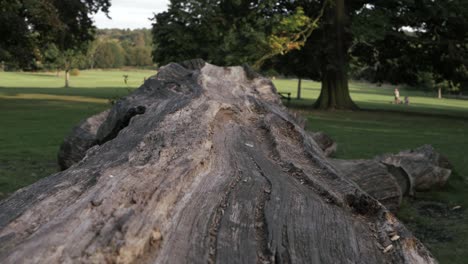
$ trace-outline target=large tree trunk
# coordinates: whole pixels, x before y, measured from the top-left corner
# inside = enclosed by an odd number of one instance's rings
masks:
[[[3,263],[41,262],[46,263],[102,263],[106,262],[129,263],[416,263],[435,263],[430,253],[388,210],[336,170],[313,140],[284,108],[271,82],[239,67],[221,68],[199,61],[193,61],[180,64],[170,64],[130,95],[115,104],[96,133],[96,145],[88,150],[84,158],[66,170],[53,175],[15,193],[0,204],[0,258]]]
[[[314,106],[319,109],[343,109],[354,110],[358,109],[357,105],[352,101],[349,92],[347,70],[347,49],[348,43],[345,39],[345,27],[347,23],[344,0],[336,0],[328,12],[328,16],[331,21],[325,25],[324,35],[326,34],[325,39],[329,40],[324,44],[328,46],[324,48],[324,57],[322,63],[322,81],[321,93]]]
[[[297,99],[300,100],[301,98],[302,83],[302,79],[300,78],[298,78],[297,94]]]

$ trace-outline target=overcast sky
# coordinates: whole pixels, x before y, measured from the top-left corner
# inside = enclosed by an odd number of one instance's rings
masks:
[[[108,19],[103,13],[99,13],[94,16],[95,23],[98,28],[120,28],[124,29],[128,28],[132,29],[139,28],[150,28],[152,23],[148,18],[152,18],[154,13],[158,13],[167,10],[167,6],[170,0],[111,0],[112,5],[110,9],[109,16],[113,19]]]

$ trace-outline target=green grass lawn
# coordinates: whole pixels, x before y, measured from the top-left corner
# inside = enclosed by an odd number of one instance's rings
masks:
[[[71,88],[62,88],[64,84],[63,72],[59,78],[53,73],[0,72],[0,126],[0,200],[12,192],[36,181],[41,178],[57,171],[56,153],[63,139],[70,131],[72,127],[84,118],[110,107],[110,100],[126,95],[129,91],[141,85],[144,79],[154,75],[156,71],[133,71],[129,72],[118,70],[110,71],[95,70],[91,71],[81,71],[79,76],[71,77]],[[127,86],[123,80],[123,75],[129,75]]]
[[[455,173],[446,187],[427,193],[418,193],[416,198],[406,199],[399,216],[433,252],[441,263],[465,263],[468,258],[467,242],[468,232],[468,182],[468,156],[464,153],[468,145],[468,100],[436,99],[435,95],[413,90],[400,89],[401,96],[410,96],[410,106],[392,104],[394,87],[386,85],[379,87],[367,83],[351,82],[350,86],[352,99],[364,110],[356,112],[344,111],[335,111],[327,112],[310,110],[310,106],[319,94],[320,84],[312,81],[303,81],[303,100],[292,100],[290,107],[299,109],[308,121],[307,128],[316,131],[323,130],[338,142],[337,158],[369,158],[385,152],[395,152],[428,143],[447,156],[454,165]],[[80,120],[109,107],[109,100],[128,94],[130,89],[138,87],[142,83],[144,78],[153,75],[155,71],[106,71],[95,70],[81,72],[79,76],[71,78],[71,88],[62,88],[64,81],[62,77],[57,77],[53,74],[12,73],[0,72],[0,176],[0,200],[16,190],[56,171],[56,154],[61,141]],[[290,92],[295,96],[297,82],[293,80],[274,80],[280,92]],[[445,208],[461,205],[462,209],[457,211],[441,210],[435,212],[422,208],[426,203],[438,205]],[[129,75],[128,85],[124,85],[123,78],[125,74]]]
[[[468,100],[448,99],[436,99],[436,92],[430,93],[417,90],[410,90],[399,86],[383,85],[379,87],[373,84],[361,82],[351,82],[349,85],[352,99],[362,108],[380,110],[402,112],[411,112],[431,114],[468,117]],[[321,84],[318,82],[303,80],[302,87],[301,100],[293,102],[294,106],[302,107],[307,107],[311,105],[319,95]],[[274,80],[274,82],[280,92],[290,92],[292,98],[296,98],[297,94],[297,80]],[[410,106],[392,104],[393,98],[393,91],[395,87],[399,87],[401,99],[408,95],[410,102]]]

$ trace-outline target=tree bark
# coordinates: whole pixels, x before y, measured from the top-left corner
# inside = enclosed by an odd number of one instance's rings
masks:
[[[58,164],[60,169],[63,170],[67,169],[84,158],[88,149],[98,144],[97,137],[97,133],[99,128],[108,116],[110,110],[105,110],[105,111],[90,117],[83,121],[74,128],[69,136],[65,138],[64,142],[61,145],[57,157]]]
[[[65,86],[63,87],[68,88],[69,88],[70,72],[69,68],[68,70],[67,68],[65,71]]]
[[[326,24],[324,32],[328,41],[326,43],[327,47],[324,47],[324,56],[322,64],[322,84],[320,96],[315,103],[314,107],[318,109],[342,109],[355,110],[359,108],[357,106],[352,100],[349,93],[347,69],[347,46],[345,39],[345,26],[348,24],[345,9],[345,5],[344,0],[335,0],[332,8],[328,12],[331,19],[330,23]]]
[[[438,89],[438,99],[442,99],[442,90],[440,86]]]
[[[300,78],[298,78],[298,82],[297,93],[297,99],[300,100],[301,98],[302,81],[302,79]]]
[[[403,193],[396,179],[388,170],[386,166],[375,160],[344,160],[332,159],[331,161],[337,169],[338,169],[346,176],[358,185],[364,191],[376,199],[392,212],[397,212],[401,205]]]
[[[0,257],[3,263],[39,262],[44,263],[270,263],[435,263],[427,249],[384,207],[339,172],[326,158],[311,136],[302,129],[282,105],[271,81],[241,67],[217,67],[198,60],[162,67],[157,76],[148,79],[144,85],[114,105],[96,133],[96,145],[88,150],[84,158],[66,170],[50,176],[17,192],[0,203]]]
[[[347,75],[343,70],[337,71],[333,69],[328,69],[324,71],[324,76],[322,77],[321,88],[321,92],[319,97],[315,103],[315,108],[327,110],[334,109],[355,110],[359,109],[350,97],[348,84]]]

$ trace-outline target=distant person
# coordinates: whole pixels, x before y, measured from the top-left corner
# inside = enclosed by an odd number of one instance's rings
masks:
[[[409,103],[409,97],[407,96],[406,95],[404,101],[405,105],[409,105],[410,101]]]
[[[394,95],[395,99],[394,103],[397,104],[401,103],[400,102],[400,94],[398,88],[395,88],[394,91]]]
[[[130,76],[126,75],[123,75],[124,79],[124,82],[127,86],[128,77]]]

